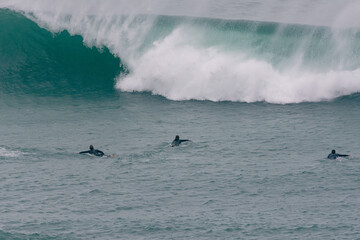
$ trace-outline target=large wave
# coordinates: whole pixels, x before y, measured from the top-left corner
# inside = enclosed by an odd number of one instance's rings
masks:
[[[116,88],[122,91],[148,91],[173,100],[182,100],[195,99],[199,100],[252,102],[263,101],[274,103],[295,103],[307,101],[320,101],[360,92],[360,30],[354,23],[348,28],[343,27],[346,22],[345,11],[352,17],[351,10],[360,6],[352,1],[344,3],[329,4],[336,14],[335,4],[339,8],[338,16],[330,21],[314,22],[308,19],[302,21],[292,18],[286,23],[287,15],[283,15],[279,19],[271,18],[269,14],[262,14],[262,19],[255,14],[245,19],[215,19],[204,13],[200,14],[192,13],[192,17],[170,16],[168,15],[186,15],[172,7],[155,8],[154,1],[140,2],[121,1],[122,7],[114,7],[114,1],[88,1],[86,6],[84,0],[73,3],[66,1],[34,1],[30,3],[18,0],[9,2],[5,1],[0,7],[6,7],[20,12],[46,29],[54,33],[66,31],[73,35],[80,35],[82,40],[88,47],[105,48],[123,61],[117,61],[118,69],[112,67],[104,72],[110,73],[106,78],[101,78],[102,74],[96,74],[95,78],[112,84],[110,79],[116,76]],[[86,72],[107,62],[113,64],[117,58],[107,57],[105,62],[96,56],[97,65],[86,62],[89,57],[84,56],[77,61],[85,61],[79,71]],[[72,55],[70,49],[67,56],[71,61]],[[267,22],[277,20],[282,23]],[[66,41],[62,38],[58,41]]]

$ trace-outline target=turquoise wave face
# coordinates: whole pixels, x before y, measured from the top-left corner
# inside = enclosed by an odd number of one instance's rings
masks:
[[[35,23],[19,14],[5,10],[0,10],[0,36],[0,85],[1,91],[7,93],[45,95],[54,95],[75,94],[90,92],[109,93],[114,92],[115,77],[127,71],[121,64],[121,60],[113,55],[107,48],[99,49],[84,46],[82,37],[78,36],[72,36],[66,31],[54,34],[46,30],[41,28]]]

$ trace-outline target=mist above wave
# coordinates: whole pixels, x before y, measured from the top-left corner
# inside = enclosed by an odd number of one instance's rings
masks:
[[[347,27],[348,24],[360,26],[359,21],[344,21],[344,19],[350,19],[354,20],[358,19],[358,10],[360,10],[360,6],[357,0],[331,0],[333,1],[321,0],[316,1],[308,0],[287,1],[275,0],[262,1],[246,0],[224,0],[220,2],[215,0],[200,0],[196,1],[188,0],[177,1],[159,0],[149,0],[145,1],[137,0],[79,0],[75,1],[69,0],[35,0],[31,1],[21,0],[2,0],[0,7],[6,7],[27,12],[50,12],[55,16],[61,14],[82,15],[97,14],[95,15],[128,14],[138,14],[182,16],[187,16],[230,19],[279,22],[288,23],[294,23],[314,25],[322,25],[331,26],[335,24],[339,26]]]

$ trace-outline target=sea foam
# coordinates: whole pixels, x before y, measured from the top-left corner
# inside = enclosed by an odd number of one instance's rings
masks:
[[[0,157],[18,157],[22,155],[23,155],[23,153],[19,151],[17,151],[9,150],[3,147],[0,147]]]

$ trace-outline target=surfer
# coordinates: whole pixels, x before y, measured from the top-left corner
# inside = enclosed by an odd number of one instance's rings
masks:
[[[177,146],[178,146],[183,142],[189,141],[191,140],[185,139],[181,139],[180,140],[179,135],[176,135],[175,139],[172,141],[171,145],[172,147]]]
[[[79,154],[84,154],[86,153],[94,155],[99,157],[103,157],[104,156],[104,152],[101,151],[97,149],[94,149],[93,145],[90,145],[90,150],[86,151],[79,152]]]
[[[335,150],[332,150],[330,154],[329,154],[327,158],[330,159],[334,160],[338,157],[347,157],[351,155],[343,154],[337,154]]]

